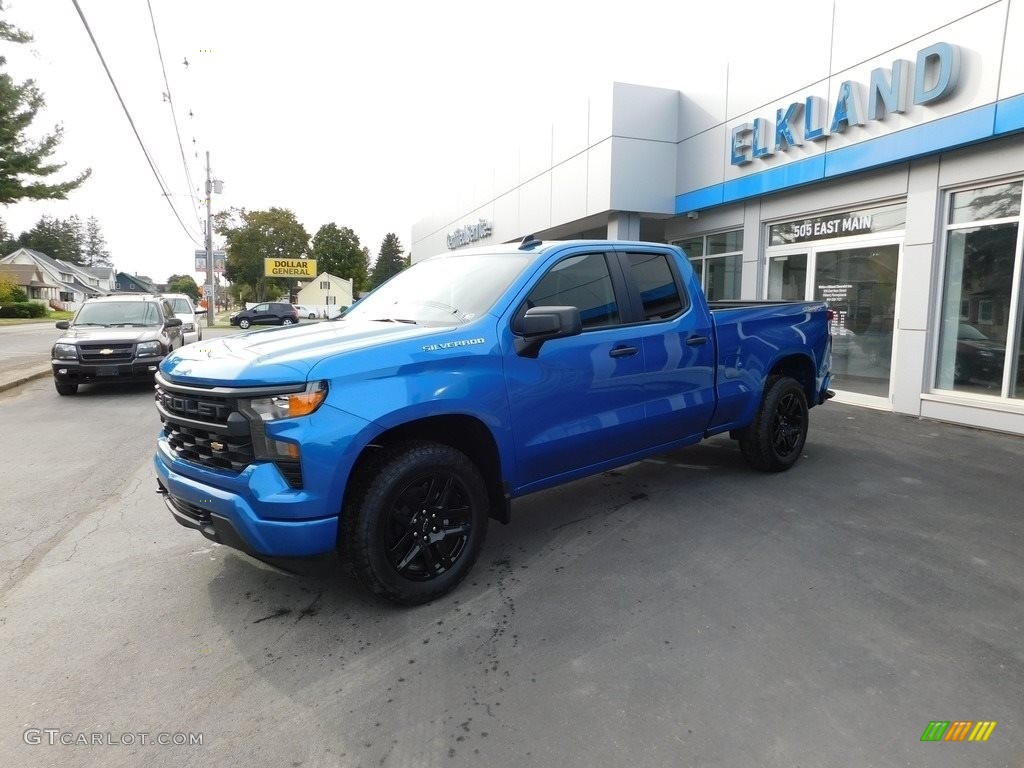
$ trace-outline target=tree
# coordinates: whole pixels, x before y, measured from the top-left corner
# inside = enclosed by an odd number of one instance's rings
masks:
[[[371,283],[373,287],[377,287],[391,277],[402,271],[406,266],[406,262],[403,256],[403,249],[397,235],[389,232],[384,238],[376,261],[372,270]]]
[[[306,258],[310,237],[293,212],[287,209],[273,207],[265,211],[248,211],[243,208],[233,208],[217,214],[215,230],[225,238],[227,254],[225,277],[234,283],[243,283],[252,287],[257,301],[274,298],[289,288],[288,278],[269,278],[264,276],[264,258],[291,259]]]
[[[200,291],[199,287],[191,275],[170,275],[167,280],[167,293],[180,293],[187,294],[194,302],[198,302],[200,295]]]
[[[46,134],[36,142],[30,141],[24,134],[46,102],[32,79],[17,84],[6,72],[0,72],[0,204],[6,205],[22,199],[66,199],[67,194],[78,187],[89,177],[91,170],[86,170],[73,180],[51,184],[41,181],[63,169],[66,164],[47,161],[62,140],[63,128],[58,124],[52,133]],[[32,36],[5,21],[0,21],[0,40],[16,43],[32,42]],[[6,63],[5,57],[0,56],[0,67]],[[0,1],[0,13],[5,9]]]
[[[8,275],[0,275],[0,304],[24,302],[28,302],[28,297],[24,290],[20,287],[14,279]]]
[[[87,220],[82,244],[83,256],[83,262],[86,266],[95,267],[102,266],[107,267],[112,266],[109,251],[96,216],[90,216]]]
[[[39,251],[51,257],[77,264],[82,264],[83,244],[82,224],[76,215],[64,220],[45,215],[27,232],[22,232],[18,239],[19,246]]]
[[[11,253],[19,247],[17,240],[11,236],[4,222],[0,219],[0,256],[5,256]]]
[[[320,227],[312,241],[312,257],[316,259],[318,270],[328,272],[338,277],[352,279],[354,291],[365,287],[368,281],[368,265],[365,257],[368,251],[361,247],[358,236],[348,227],[339,228],[335,223],[331,222]]]

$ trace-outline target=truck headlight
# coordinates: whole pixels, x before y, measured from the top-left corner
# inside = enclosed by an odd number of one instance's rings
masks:
[[[307,415],[313,412],[322,404],[327,394],[327,385],[325,381],[310,382],[304,392],[261,398],[255,398],[249,401],[249,407],[259,416],[262,421],[270,421]]]
[[[190,322],[186,323],[183,323],[181,327],[183,333],[189,333],[194,331],[194,324]]]
[[[151,341],[147,342],[138,343],[137,350],[137,354],[139,357],[160,355],[163,351],[163,347],[160,341]]]
[[[54,345],[52,352],[54,359],[63,360],[77,360],[77,349],[74,344],[58,343]]]

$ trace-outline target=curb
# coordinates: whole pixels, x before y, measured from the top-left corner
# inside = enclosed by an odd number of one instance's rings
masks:
[[[12,389],[30,381],[50,375],[52,372],[48,366],[48,368],[17,375],[15,379],[0,381],[0,393]]]

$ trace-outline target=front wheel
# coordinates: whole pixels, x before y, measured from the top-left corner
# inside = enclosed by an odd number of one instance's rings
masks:
[[[404,605],[415,605],[430,601],[453,589],[472,568],[484,541],[488,519],[488,495],[480,471],[464,454],[450,446],[417,440],[385,448],[356,474],[342,513],[339,545],[361,583],[374,594]]]
[[[740,432],[739,443],[744,457],[751,467],[766,472],[780,472],[791,468],[799,458],[805,444],[808,428],[808,405],[803,388],[794,379],[783,376],[772,376],[767,379],[761,404],[751,424]]]
[[[244,330],[249,328],[251,324],[248,319],[241,319],[238,324],[240,328]]]

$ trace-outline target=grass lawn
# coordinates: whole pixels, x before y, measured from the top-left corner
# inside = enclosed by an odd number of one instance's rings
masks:
[[[51,311],[46,317],[40,318],[0,318],[0,326],[24,324],[54,323],[60,320],[68,320],[72,318],[75,313],[68,311]]]

